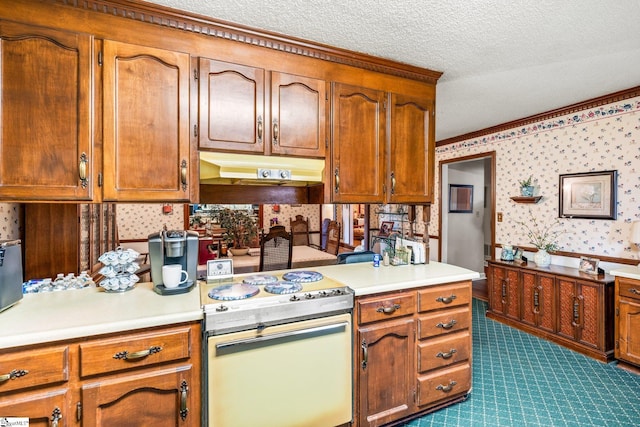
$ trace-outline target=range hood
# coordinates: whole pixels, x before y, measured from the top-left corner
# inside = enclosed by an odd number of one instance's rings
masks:
[[[323,180],[325,161],[320,159],[237,154],[231,153],[207,152],[202,151],[199,153],[200,159],[200,184],[248,185],[291,186],[309,186],[321,184]]]

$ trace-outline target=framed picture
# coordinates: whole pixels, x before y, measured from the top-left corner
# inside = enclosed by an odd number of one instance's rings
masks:
[[[581,257],[579,265],[579,270],[586,273],[594,275],[598,275],[598,266],[599,260],[595,258]]]
[[[473,185],[449,184],[449,213],[473,213]]]
[[[568,174],[560,175],[559,188],[559,217],[595,219],[616,219],[616,187],[617,170],[609,171]]]
[[[385,237],[389,236],[393,229],[394,225],[394,221],[383,221],[380,228],[378,235],[378,236]]]
[[[514,260],[522,260],[523,253],[523,249],[518,247],[514,247]]]

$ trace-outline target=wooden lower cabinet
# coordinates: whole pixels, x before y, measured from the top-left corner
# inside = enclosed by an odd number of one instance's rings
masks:
[[[614,352],[613,331],[614,278],[608,275],[590,275],[575,268],[553,265],[541,269],[533,263],[520,264],[495,260],[490,260],[489,265],[489,304],[487,316],[587,355],[603,362],[611,361]]]
[[[191,323],[82,339],[61,343],[6,350],[0,356],[0,416],[28,417],[31,426],[97,426],[152,425],[199,426],[201,419],[201,361],[200,323]]]
[[[633,367],[635,372],[640,371],[640,280],[636,280],[622,277],[616,277],[615,294],[615,313],[616,317],[615,326],[615,357],[619,360],[619,364],[625,365],[629,364]]]
[[[119,426],[128,425],[134,416],[136,425],[144,426],[161,425],[199,425],[187,421],[199,416],[193,409],[196,403],[192,396],[199,396],[198,392],[192,388],[199,382],[193,380],[200,374],[193,372],[192,366],[184,365],[179,367],[154,371],[150,373],[116,378],[93,382],[83,385],[81,393],[82,399],[83,426]]]
[[[354,369],[355,403],[354,426],[370,426],[393,425],[464,399],[471,388],[471,282],[460,282],[454,284],[427,286],[405,291],[357,297],[354,314],[356,320]]]
[[[9,396],[3,397],[0,393],[0,417],[15,417],[28,418],[30,427],[36,426],[37,427],[61,426],[72,425],[71,421],[63,418],[69,416],[71,399],[69,388],[56,388],[42,393],[31,393],[17,397]]]

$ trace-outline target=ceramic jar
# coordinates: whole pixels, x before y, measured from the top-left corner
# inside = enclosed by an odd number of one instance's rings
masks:
[[[540,249],[534,254],[533,260],[534,258],[534,261],[538,267],[546,267],[550,265],[551,261],[551,256],[546,250]]]

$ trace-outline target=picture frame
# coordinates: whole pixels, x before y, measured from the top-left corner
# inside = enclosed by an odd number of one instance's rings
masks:
[[[453,184],[449,184],[449,213],[473,213],[473,185]]]
[[[391,233],[393,230],[394,225],[394,221],[382,221],[378,235],[378,236],[383,237],[388,237]]]
[[[599,270],[598,266],[599,262],[599,259],[587,257],[580,257],[579,270],[582,272],[593,275],[598,275]]]
[[[516,261],[522,260],[523,253],[523,249],[519,247],[514,247],[514,260],[518,260]]]
[[[617,170],[606,171],[568,174],[559,175],[559,217],[564,218],[609,219],[615,220],[617,216],[616,208],[617,200]]]

